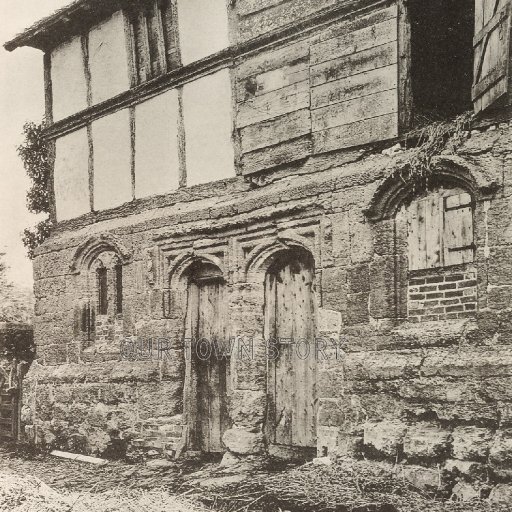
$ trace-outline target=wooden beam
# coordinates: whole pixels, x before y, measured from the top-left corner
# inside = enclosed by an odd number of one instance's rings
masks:
[[[44,58],[44,80],[45,102],[45,122],[49,124],[53,123],[53,96],[52,89],[51,66],[51,53],[45,53]]]
[[[104,465],[108,464],[108,461],[103,459],[98,458],[84,455],[55,450],[50,453],[50,455],[61,458],[77,461],[90,463],[98,465]]]
[[[129,110],[130,118],[130,127],[131,149],[131,170],[132,192],[132,199],[136,199],[136,169],[135,165],[136,159],[136,111],[135,106],[131,106]]]
[[[187,187],[186,161],[186,139],[184,119],[183,104],[183,88],[180,86],[177,90],[178,96],[178,146],[179,168],[179,187]]]
[[[413,120],[413,101],[412,88],[411,65],[412,60],[411,55],[411,27],[409,14],[407,0],[398,0],[398,93],[399,133],[404,133],[411,129]]]
[[[93,212],[94,210],[94,148],[93,139],[92,126],[90,122],[87,126],[87,134],[89,150],[88,167],[88,176],[89,180],[88,183],[89,187],[89,191],[90,211]]]
[[[82,53],[83,61],[84,72],[86,83],[87,104],[89,108],[93,105],[92,96],[92,92],[91,75],[89,59],[89,38],[88,34],[85,35],[81,36]]]
[[[124,11],[123,15],[124,17],[124,23],[126,46],[128,58],[128,65],[129,81],[132,88],[136,86],[138,82],[137,67],[136,41],[135,36],[133,22],[132,23],[133,18],[128,11]]]
[[[158,57],[160,73],[167,73],[167,66],[166,49],[163,26],[163,15],[160,0],[154,0],[153,8],[154,12],[154,16],[156,24],[156,38],[158,49],[157,53]]]

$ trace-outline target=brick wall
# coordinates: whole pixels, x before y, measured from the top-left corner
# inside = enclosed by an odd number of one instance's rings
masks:
[[[467,271],[439,273],[438,271],[433,275],[410,278],[408,289],[408,319],[413,322],[441,320],[463,318],[474,315],[477,309],[477,286],[476,273],[473,269]]]

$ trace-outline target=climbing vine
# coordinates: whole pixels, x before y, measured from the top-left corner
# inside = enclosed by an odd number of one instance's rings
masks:
[[[39,124],[28,122],[23,126],[24,141],[17,149],[26,171],[32,183],[31,187],[27,193],[27,206],[30,212],[37,214],[50,213],[50,206],[49,187],[51,166],[49,146],[43,135],[44,122]],[[22,240],[28,252],[28,256],[33,259],[35,249],[48,238],[53,224],[49,216],[40,222],[33,228],[24,229]]]

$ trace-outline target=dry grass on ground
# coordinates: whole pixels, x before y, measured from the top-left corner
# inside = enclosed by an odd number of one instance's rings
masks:
[[[0,510],[12,512],[152,512],[204,512],[206,509],[199,505],[191,502],[185,498],[172,496],[166,491],[162,489],[148,490],[140,490],[120,489],[99,493],[83,492],[79,493],[75,492],[64,494],[59,493],[34,476],[22,476],[10,473],[0,473]]]
[[[342,461],[330,466],[321,466],[308,464],[289,470],[272,474],[263,472],[252,475],[242,482],[224,486],[203,488],[198,486],[191,495],[196,499],[227,512],[257,511],[276,512],[287,510],[297,512],[396,512],[512,512],[512,504],[499,504],[481,500],[464,503],[449,501],[422,493],[401,479],[397,478],[388,466],[362,461]]]

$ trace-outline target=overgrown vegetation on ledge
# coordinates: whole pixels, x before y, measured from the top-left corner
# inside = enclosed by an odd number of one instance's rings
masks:
[[[406,141],[406,149],[410,142],[412,148],[417,149],[408,153],[399,171],[400,177],[405,180],[409,180],[413,181],[422,180],[428,181],[429,176],[432,172],[432,162],[435,157],[445,153],[449,153],[453,154],[457,148],[461,146],[468,137],[471,131],[472,122],[474,116],[472,110],[459,115],[452,120],[435,121],[415,130],[408,134]]]

